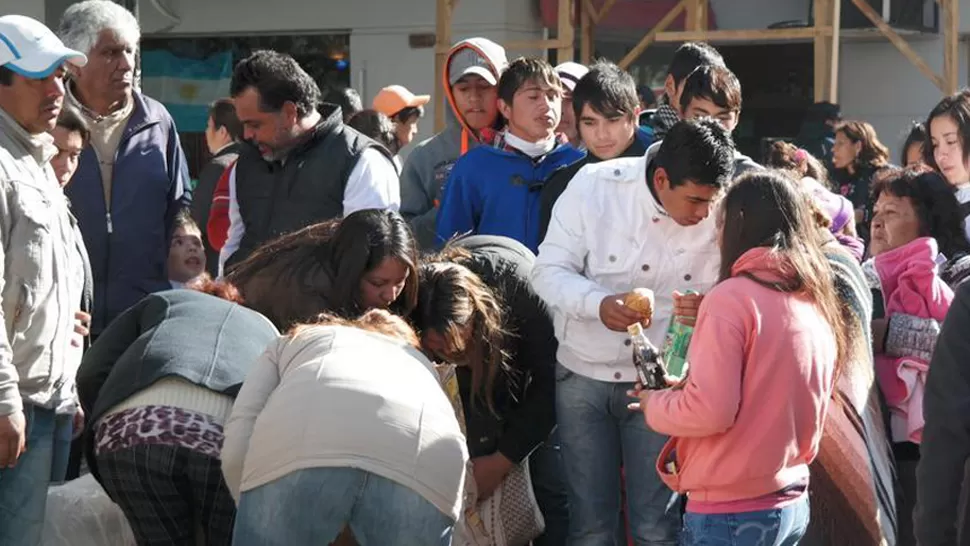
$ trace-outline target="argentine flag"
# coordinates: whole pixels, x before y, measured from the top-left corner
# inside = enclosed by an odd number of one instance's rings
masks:
[[[163,103],[172,115],[180,132],[202,132],[206,129],[209,105],[214,101],[228,96],[232,72],[232,52],[219,53],[203,60],[180,58],[164,50],[152,50],[141,52],[142,88],[145,94]]]

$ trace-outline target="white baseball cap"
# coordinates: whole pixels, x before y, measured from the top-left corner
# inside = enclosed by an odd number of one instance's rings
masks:
[[[578,82],[589,72],[589,68],[581,64],[570,61],[559,64],[555,69],[567,91],[573,92]]]
[[[0,64],[18,74],[31,79],[44,79],[55,71],[66,61],[79,67],[86,65],[87,58],[83,53],[67,48],[59,38],[45,25],[34,19],[19,15],[8,15],[0,17]]]

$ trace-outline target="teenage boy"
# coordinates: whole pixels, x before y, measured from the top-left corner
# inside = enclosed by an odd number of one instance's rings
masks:
[[[714,118],[727,131],[732,134],[739,122],[742,104],[742,95],[740,83],[735,74],[726,67],[714,65],[705,65],[697,68],[687,77],[683,83],[680,95],[680,110],[684,119]],[[763,168],[749,157],[736,150],[735,157],[735,176],[750,170]]]
[[[456,43],[449,52],[443,84],[449,106],[446,112],[447,126],[443,131],[417,145],[405,161],[401,175],[401,213],[410,223],[415,236],[423,249],[435,247],[435,233],[436,219],[441,197],[441,190],[458,158],[481,143],[492,143],[502,122],[497,106],[497,85],[502,72],[508,64],[505,51],[500,45],[483,38],[472,38]]]
[[[661,346],[676,303],[679,309],[697,308],[700,296],[674,296],[674,291],[694,290],[702,294],[715,285],[720,263],[712,208],[733,174],[734,147],[728,133],[713,120],[681,121],[670,128],[665,140],[650,147],[644,156],[615,159],[586,167],[574,177],[556,204],[531,277],[534,289],[552,310],[558,342],[556,381],[557,419],[570,506],[570,544],[605,546],[614,544],[620,497],[620,467],[624,467],[630,528],[636,546],[677,544],[681,512],[675,495],[660,480],[653,466],[666,438],[648,429],[640,415],[631,415],[626,408],[636,378],[626,328],[642,318],[623,304],[626,294],[636,287],[652,288],[656,298],[653,319],[645,332],[656,346]]]
[[[443,244],[455,236],[469,233],[499,235],[515,239],[536,253],[539,242],[539,196],[545,181],[557,170],[581,158],[583,153],[558,139],[555,131],[560,121],[563,90],[561,81],[552,66],[544,60],[520,58],[513,62],[502,75],[498,87],[498,108],[509,125],[493,146],[483,146],[470,151],[457,162],[445,186],[437,221],[437,244]]]
[[[725,66],[722,56],[711,46],[703,42],[689,42],[682,45],[676,50],[668,68],[664,86],[664,94],[656,111],[651,121],[655,139],[662,140],[669,129],[678,121],[684,117],[680,107],[680,98],[684,81],[698,66],[709,65]]]
[[[554,173],[540,191],[540,241],[545,237],[554,204],[571,180],[585,165],[619,157],[642,157],[652,142],[649,134],[638,127],[639,101],[634,80],[630,75],[615,64],[607,61],[602,61],[593,65],[587,75],[580,79],[572,93],[572,106],[580,139],[586,150],[585,157]]]

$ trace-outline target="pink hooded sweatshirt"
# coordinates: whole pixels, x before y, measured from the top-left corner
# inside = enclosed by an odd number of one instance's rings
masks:
[[[722,503],[760,498],[809,479],[809,464],[817,455],[822,429],[833,386],[837,347],[833,331],[812,300],[800,294],[779,291],[741,275],[746,273],[766,282],[779,282],[789,276],[783,257],[762,246],[745,252],[732,267],[732,277],[716,285],[703,299],[688,355],[690,370],[684,389],[658,391],[648,397],[646,408],[647,425],[658,432],[672,436],[658,458],[657,469],[664,482],[673,490],[687,493],[689,501]],[[675,461],[675,470],[668,467],[670,461]]]
[[[874,257],[874,265],[880,281],[885,307],[885,316],[890,317],[894,314],[905,314],[925,319],[933,319],[942,323],[953,299],[953,290],[939,277],[937,264],[938,250],[936,239],[924,237]],[[895,358],[884,354],[876,354],[875,361],[877,378],[890,410],[890,423],[894,442],[920,442],[924,423],[922,411],[923,395],[928,367],[928,362],[912,357]]]

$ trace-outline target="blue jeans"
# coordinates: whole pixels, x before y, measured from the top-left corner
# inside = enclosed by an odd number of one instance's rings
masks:
[[[71,450],[73,431],[73,414],[62,414],[56,416],[55,434],[53,438],[52,455],[51,482],[56,484],[63,483],[66,479],[68,469]]]
[[[537,503],[543,515],[545,526],[545,532],[533,542],[533,546],[565,546],[568,534],[569,522],[568,494],[566,488],[566,478],[563,466],[558,430],[554,430],[549,439],[531,454],[529,460],[532,483]]]
[[[618,546],[625,542],[617,534],[620,527],[621,464],[625,470],[628,518],[636,546],[677,545],[681,523],[681,498],[662,483],[655,469],[655,462],[667,438],[649,429],[646,425],[642,413],[630,411],[627,406],[631,399],[626,393],[633,387],[633,383],[613,383],[594,380],[572,372],[558,364],[556,371],[557,419],[567,480],[571,522],[568,546]]]
[[[27,448],[13,468],[0,469],[0,545],[35,546],[40,542],[46,508],[47,492],[52,472],[53,440],[58,433],[58,423],[54,411],[25,404],[24,411],[26,422]]]
[[[348,524],[360,546],[450,546],[454,523],[450,516],[444,514],[420,495],[403,485],[363,470],[336,467],[332,468],[313,468],[294,471],[272,482],[242,493],[237,510],[233,546],[282,546],[331,543]]]
[[[799,501],[779,509],[754,512],[726,514],[700,514],[688,512],[684,518],[684,526],[680,544],[684,546],[796,546],[805,534],[810,520],[809,498],[806,494]]]

